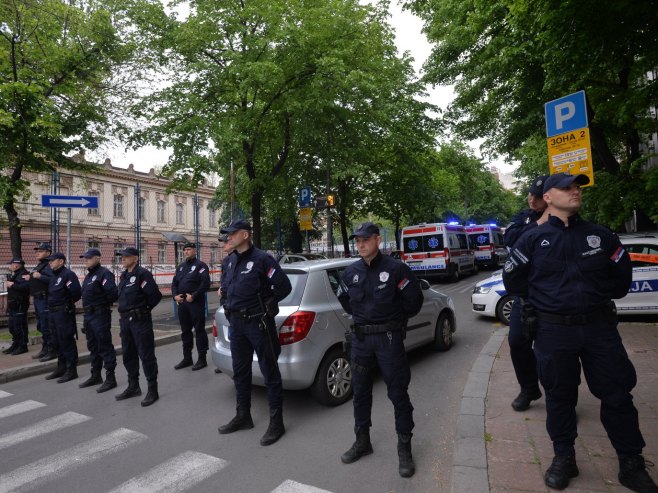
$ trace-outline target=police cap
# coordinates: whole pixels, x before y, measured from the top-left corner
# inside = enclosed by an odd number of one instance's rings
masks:
[[[84,258],[89,259],[95,256],[101,257],[101,253],[99,249],[94,248],[90,248],[82,255],[80,255],[80,258]]]
[[[18,258],[13,258],[6,264],[19,264],[23,265],[25,264],[24,259],[16,257]]]
[[[139,250],[133,247],[126,247],[125,249],[117,252],[117,255],[124,256],[139,256]]]
[[[226,242],[228,241],[228,237],[225,233],[218,238],[219,243],[220,242]]]
[[[544,189],[544,185],[546,181],[549,177],[549,175],[540,175],[533,179],[529,188],[529,193],[538,197],[542,197]]]
[[[55,252],[46,258],[46,260],[50,261],[58,259],[65,260],[66,262],[66,257],[63,253],[59,252]]]
[[[251,224],[245,220],[240,219],[234,221],[226,228],[220,230],[220,233],[225,234],[233,233],[237,231],[242,230],[251,231],[252,229]]]
[[[192,248],[196,249],[197,248],[195,243],[191,242],[187,242],[183,245],[183,249]]]
[[[365,222],[361,224],[353,234],[349,236],[350,241],[356,237],[364,238],[368,238],[374,235],[380,235],[380,230],[374,223],[370,222]]]
[[[545,181],[543,190],[544,194],[552,188],[563,188],[568,187],[574,182],[580,185],[584,185],[589,184],[590,180],[588,176],[584,174],[572,175],[573,174],[562,172],[564,173],[557,173],[552,175]]]
[[[40,242],[42,243],[37,243],[37,245],[34,249],[34,251],[38,251],[39,250],[51,252],[52,250],[50,244],[46,242]]]

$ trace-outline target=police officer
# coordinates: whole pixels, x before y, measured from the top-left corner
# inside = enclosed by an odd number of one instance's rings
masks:
[[[361,259],[349,266],[343,273],[339,299],[345,310],[352,315],[351,358],[354,414],[356,440],[350,449],[341,456],[342,463],[350,464],[373,452],[370,437],[373,378],[374,369],[378,366],[386,382],[388,396],[394,406],[395,426],[398,438],[399,474],[403,477],[409,477],[416,473],[411,451],[412,431],[414,427],[413,408],[408,393],[411,374],[403,342],[405,335],[407,320],[419,312],[423,302],[423,295],[418,280],[407,265],[378,251],[381,240],[379,228],[371,222],[364,222],[349,239],[355,238]]]
[[[523,302],[516,298],[513,303],[510,315],[510,326],[508,340],[512,362],[517,380],[521,388],[520,392],[511,405],[515,411],[524,411],[528,409],[532,401],[541,398],[542,394],[539,388],[538,377],[536,367],[536,360],[532,346],[533,342],[531,337],[524,333],[521,324],[521,307]],[[543,186],[548,176],[541,175],[535,178],[532,182],[527,195],[528,209],[523,210],[513,217],[510,224],[506,227],[504,241],[508,251],[512,250],[514,244],[523,232],[545,222],[546,218],[543,214],[547,206],[543,198]]]
[[[47,258],[51,253],[51,249],[50,244],[43,242],[38,244],[34,249],[37,261],[37,264],[29,274],[24,275],[24,279],[29,281],[31,295],[33,296],[35,312],[37,321],[37,329],[42,335],[42,350],[31,358],[43,362],[58,358],[53,339],[53,334],[49,327],[49,323],[48,302],[47,297],[49,284],[52,274]]]
[[[100,264],[101,252],[95,248],[91,248],[79,257],[83,259],[88,272],[82,284],[82,299],[84,316],[83,327],[87,342],[87,347],[90,353],[91,377],[78,386],[82,388],[103,384],[95,391],[102,393],[117,387],[115,375],[116,361],[116,352],[112,342],[111,327],[111,305],[119,298],[114,274]],[[106,373],[105,382],[100,375],[104,363]]]
[[[581,186],[590,182],[588,176],[557,173],[547,179],[544,186],[544,198],[549,216],[547,222],[524,233],[516,243],[504,268],[503,280],[509,293],[527,298],[536,312],[526,322],[536,319],[536,334],[534,346],[541,382],[546,392],[547,430],[553,443],[555,456],[544,476],[545,485],[555,489],[564,489],[572,478],[580,474],[575,459],[574,441],[577,435],[576,406],[582,365],[588,386],[593,394],[601,400],[601,421],[618,455],[620,467],[619,482],[633,491],[644,493],[658,491],[647,471],[641,453],[645,443],[639,428],[638,415],[630,392],[636,383],[636,372],[626,352],[617,329],[617,319],[613,300],[627,295],[632,276],[631,263],[617,236],[606,228],[583,220],[578,213],[581,206]]]
[[[173,367],[177,370],[191,366],[194,372],[207,366],[206,355],[208,348],[208,338],[205,326],[205,295],[210,285],[210,279],[208,266],[196,257],[196,244],[189,242],[184,244],[183,251],[185,259],[178,267],[172,282],[172,295],[178,306],[178,315],[181,328],[181,337],[183,345],[183,360]],[[198,356],[197,362],[193,366],[192,351],[194,343],[193,334],[193,328],[195,333]]]
[[[229,241],[227,235],[223,235],[217,239],[222,245],[222,249],[224,256],[222,260],[220,269],[222,278],[228,267],[229,260],[230,254],[234,251],[233,247]],[[221,301],[222,296],[221,283],[217,293]],[[222,373],[219,368],[215,368],[214,372],[217,374]]]
[[[9,330],[12,336],[12,342],[11,346],[3,351],[4,354],[19,355],[28,351],[28,337],[27,310],[29,306],[29,285],[23,276],[28,275],[27,271],[24,267],[24,261],[20,258],[13,258],[8,262],[11,272],[6,283],[7,291],[7,310]]]
[[[63,383],[78,378],[77,370],[78,358],[78,353],[76,341],[77,337],[77,329],[75,313],[75,304],[81,297],[81,287],[77,275],[64,266],[66,262],[66,256],[59,251],[47,257],[53,275],[50,280],[48,291],[48,304],[49,320],[48,325],[53,334],[53,340],[58,356],[58,363],[57,370],[45,377],[48,380],[57,378],[57,383]]]
[[[120,252],[122,265],[125,269],[121,275],[118,290],[118,310],[120,314],[120,331],[123,355],[123,362],[128,374],[128,387],[121,393],[115,396],[116,400],[122,400],[141,395],[141,389],[139,383],[139,365],[140,359],[148,385],[148,392],[141,404],[144,407],[149,406],[159,399],[157,380],[158,368],[155,352],[155,345],[151,310],[160,302],[162,295],[150,272],[139,265],[139,251],[133,247],[128,247]]]
[[[239,430],[254,428],[250,411],[253,352],[256,352],[267,390],[270,413],[270,423],[260,442],[264,446],[274,443],[285,433],[282,412],[282,382],[277,360],[281,350],[273,317],[278,313],[278,302],[287,296],[292,289],[290,281],[274,258],[254,246],[251,241],[251,224],[244,220],[237,220],[220,232],[228,235],[228,241],[235,250],[230,256],[221,280],[221,302],[231,326],[230,343],[237,401],[237,415],[228,423],[218,428],[220,434],[232,433]]]

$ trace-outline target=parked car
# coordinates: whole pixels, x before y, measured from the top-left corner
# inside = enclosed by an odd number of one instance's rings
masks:
[[[644,233],[620,235],[620,240],[630,255],[633,267],[633,275],[629,293],[623,298],[614,300],[619,314],[631,315],[636,314],[658,314],[658,234]],[[502,279],[502,270],[494,272],[492,276],[477,283],[474,288],[472,295],[472,311],[484,315],[498,318],[503,324],[508,325],[513,299],[506,291]]]
[[[348,330],[351,322],[336,296],[342,271],[357,259],[330,259],[322,261],[303,262],[282,266],[292,285],[292,291],[279,305],[280,312],[275,318],[282,350],[278,360],[284,389],[310,389],[314,398],[324,405],[333,406],[341,404],[350,399],[352,393],[350,364],[343,350],[344,333]],[[429,343],[438,351],[445,351],[451,348],[456,325],[454,305],[449,297],[431,288],[427,281],[420,281],[423,285],[424,302],[419,314],[409,320],[405,345],[407,351]],[[221,307],[216,311],[213,329],[214,342],[211,346],[211,356],[215,365],[229,376],[233,375],[228,322]],[[255,354],[252,366],[254,384],[263,385],[263,379]]]
[[[281,265],[312,260],[318,260],[327,259],[326,255],[315,253],[306,253],[289,253],[280,255],[277,260]]]

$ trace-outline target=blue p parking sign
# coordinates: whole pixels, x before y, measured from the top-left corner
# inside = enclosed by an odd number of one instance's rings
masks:
[[[303,187],[299,189],[298,203],[300,208],[305,208],[310,207],[311,203],[311,187]]]
[[[588,122],[585,95],[585,91],[579,91],[558,99],[545,103],[546,132],[548,137],[550,137],[588,127]]]

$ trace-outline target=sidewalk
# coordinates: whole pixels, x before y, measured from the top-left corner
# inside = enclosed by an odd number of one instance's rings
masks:
[[[551,492],[543,483],[543,475],[553,459],[552,445],[545,428],[545,403],[543,398],[534,402],[529,410],[524,412],[515,412],[510,405],[519,390],[512,366],[507,338],[504,337],[493,362],[486,394],[484,416],[487,472],[490,492]],[[590,392],[582,376],[577,410],[579,435],[576,442],[576,455],[580,475],[572,480],[566,492],[629,492],[617,481],[618,465],[616,455],[599,419],[599,401]],[[641,430],[647,443],[643,456],[650,461],[658,465],[658,324],[622,322],[619,328],[625,347],[637,371],[638,383],[633,391],[634,401],[639,413]],[[648,467],[649,474],[658,482],[658,467]]]

